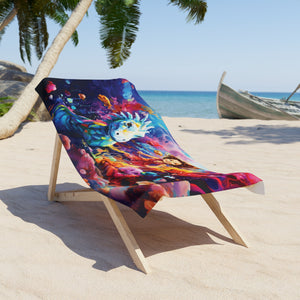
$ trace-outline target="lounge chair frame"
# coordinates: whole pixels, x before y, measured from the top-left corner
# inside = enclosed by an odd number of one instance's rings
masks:
[[[151,271],[151,270],[141,250],[128,226],[115,201],[89,188],[84,189],[60,192],[56,192],[56,185],[60,159],[61,155],[62,143],[58,135],[56,133],[51,171],[50,180],[48,191],[48,200],[61,202],[68,201],[103,201],[105,206],[121,237],[133,261],[138,269],[147,274]],[[221,223],[235,242],[243,246],[248,247],[238,232],[233,226],[231,221],[225,216],[216,198],[211,194],[201,194],[202,197]]]

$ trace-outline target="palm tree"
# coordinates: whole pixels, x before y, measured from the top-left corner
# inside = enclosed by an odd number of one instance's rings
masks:
[[[100,34],[102,45],[108,52],[109,61],[112,68],[122,65],[124,61],[130,54],[130,46],[134,43],[138,29],[140,13],[139,8],[139,0],[95,0],[95,6],[97,11],[100,16],[101,28]],[[70,17],[58,34],[44,56],[41,63],[38,68],[36,73],[32,80],[27,86],[18,100],[4,116],[0,118],[0,139],[12,136],[19,126],[27,117],[35,103],[38,97],[35,88],[43,78],[48,76],[56,63],[60,53],[82,20],[93,0],[80,0]],[[188,21],[194,20],[196,24],[203,20],[207,9],[206,2],[199,0],[169,0],[169,4],[176,5],[181,9],[188,12]]]
[[[34,47],[36,55],[40,60],[48,44],[48,35],[46,17],[48,17],[61,26],[65,25],[69,17],[66,11],[71,11],[75,8],[79,1],[79,0],[56,1],[40,0],[25,1],[23,0],[0,0],[0,39],[3,35],[6,28],[15,17],[18,19],[19,33],[19,46],[21,58],[25,63],[25,55],[30,64],[31,62],[31,48]],[[75,31],[71,38],[75,46],[78,44],[78,33]]]

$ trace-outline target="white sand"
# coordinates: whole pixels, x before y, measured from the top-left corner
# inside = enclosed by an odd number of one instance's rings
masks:
[[[248,171],[264,179],[266,194],[262,197],[243,188],[214,194],[221,205],[247,241],[250,248],[241,247],[233,243],[225,230],[199,196],[164,200],[158,204],[146,219],[142,219],[129,209],[120,207],[152,269],[152,273],[146,275],[136,269],[102,203],[48,203],[46,196],[55,131],[51,123],[29,123],[24,125],[21,131],[10,138],[0,142],[0,299],[300,299],[300,122],[247,120],[243,121],[165,118],[167,124],[182,147],[208,169],[221,172]],[[59,179],[59,188],[69,188],[74,184],[85,185],[63,153]]]

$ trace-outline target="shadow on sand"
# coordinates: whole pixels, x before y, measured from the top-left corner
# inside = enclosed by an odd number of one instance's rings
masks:
[[[288,144],[298,142],[300,141],[300,127],[294,127],[282,125],[261,125],[259,124],[255,126],[237,126],[232,129],[228,130],[223,130],[211,131],[199,129],[184,129],[181,131],[196,134],[208,134],[217,135],[224,139],[228,139],[227,144],[250,144],[261,143],[284,144]],[[247,140],[244,139],[247,138]]]
[[[102,202],[78,202],[66,203],[50,202],[46,201],[47,185],[36,185],[14,188],[0,191],[0,199],[7,205],[7,209],[14,215],[27,222],[35,224],[41,228],[54,234],[61,239],[68,248],[81,256],[95,261],[94,268],[104,271],[108,271],[123,265],[136,269],[115,227]],[[121,210],[145,256],[151,256],[155,254],[195,245],[218,244],[211,239],[210,235],[227,242],[234,243],[232,240],[205,227],[191,224],[180,219],[168,213],[154,210],[144,219],[141,218],[129,208],[120,205]],[[57,185],[58,190],[70,190],[81,186],[68,183]]]

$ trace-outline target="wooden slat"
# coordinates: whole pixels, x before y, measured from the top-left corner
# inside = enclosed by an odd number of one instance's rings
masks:
[[[102,201],[106,197],[91,189],[81,189],[79,190],[66,191],[60,192],[56,192],[54,195],[54,200],[57,201],[63,202],[72,201],[82,201],[89,202]]]
[[[236,243],[241,245],[247,247],[247,245],[238,232],[233,226],[226,216],[225,217],[219,204],[215,197],[211,194],[201,194],[202,198],[203,198],[214,213],[218,219]]]

